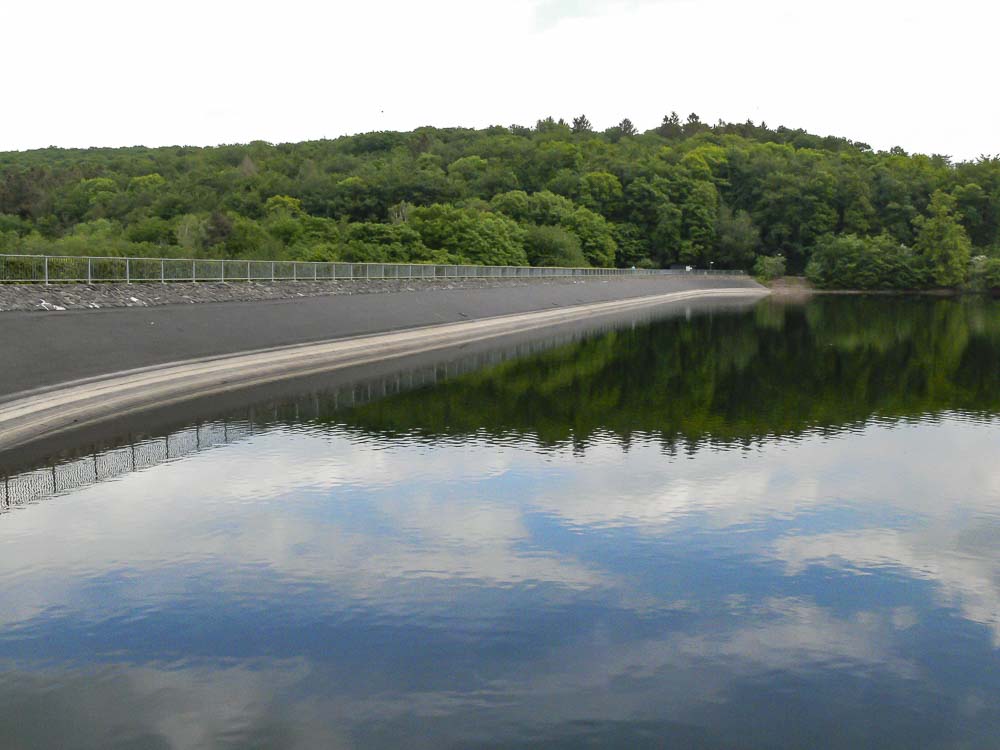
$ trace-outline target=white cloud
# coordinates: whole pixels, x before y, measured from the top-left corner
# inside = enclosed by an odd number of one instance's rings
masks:
[[[56,746],[101,747],[133,743],[137,746],[165,746],[175,748],[218,747],[224,738],[244,745],[257,735],[278,734],[289,748],[351,748],[356,746],[330,717],[330,705],[320,712],[306,700],[290,704],[286,696],[292,688],[310,676],[311,668],[304,660],[267,660],[260,664],[179,666],[113,664],[81,670],[18,669],[18,665],[0,664],[0,700],[18,702],[21,707],[15,721],[3,722],[5,742],[16,747],[51,747]]]
[[[808,435],[744,449],[702,448],[696,460],[663,454],[657,441],[634,439],[626,459],[615,440],[594,440],[582,462],[569,447],[543,451],[482,437],[438,443],[365,441],[336,428],[280,429],[34,505],[4,516],[6,602],[1,619],[6,624],[26,621],[55,600],[71,605],[78,600],[72,572],[126,568],[154,572],[177,553],[177,539],[186,539],[186,558],[229,566],[256,565],[282,578],[314,582],[344,595],[394,608],[450,606],[449,581],[505,586],[547,582],[567,593],[611,587],[621,591],[625,606],[644,610],[667,606],[600,567],[548,549],[530,531],[529,517],[541,514],[569,529],[628,527],[650,537],[671,535],[682,521],[715,530],[802,518],[825,507],[853,507],[863,515],[874,509],[926,520],[927,528],[954,529],[954,510],[985,516],[995,512],[1000,471],[980,458],[995,424],[940,420],[937,424],[873,426],[834,437]],[[918,545],[900,529],[876,527],[817,537],[815,530],[794,530],[772,547],[746,551],[787,561],[791,575],[811,560],[880,567],[894,561],[919,577],[932,577],[979,622],[997,623],[1000,593],[989,581],[996,560],[984,549],[963,564],[951,560],[950,539]],[[167,595],[160,576],[140,577],[128,596],[138,601]],[[363,520],[348,524],[344,515],[354,503]],[[907,473],[893,470],[900,455],[909,456]]]
[[[881,529],[782,538],[775,546],[774,553],[777,558],[786,562],[789,575],[794,575],[811,564],[842,568],[865,574],[875,571],[897,570],[912,578],[932,581],[942,606],[957,607],[966,619],[984,625],[991,631],[995,648],[1000,648],[1000,562],[995,553],[995,540],[1000,537],[997,523],[980,518],[965,526],[958,521],[943,527],[939,525],[911,531]],[[977,539],[990,539],[988,548],[973,542]]]
[[[48,672],[45,665],[0,664],[0,700],[24,707],[6,734],[27,747],[59,744],[58,732],[72,726],[75,741],[92,747],[106,744],[109,731],[120,737],[159,737],[174,747],[199,747],[215,745],[220,737],[234,738],[283,729],[288,747],[356,747],[358,727],[432,720],[422,730],[450,734],[470,729],[487,731],[501,745],[513,725],[559,730],[576,721],[691,721],[693,717],[723,722],[731,689],[742,681],[774,673],[810,675],[824,669],[861,669],[905,679],[917,677],[917,667],[893,653],[893,632],[900,627],[895,613],[863,613],[841,618],[798,599],[770,598],[745,611],[737,601],[731,604],[725,624],[706,632],[667,631],[656,636],[624,640],[600,624],[569,632],[557,646],[511,659],[499,670],[474,676],[475,690],[405,679],[409,674],[384,674],[377,658],[365,680],[350,679],[341,666],[308,659],[261,659],[235,664],[227,660],[161,665],[108,664]],[[383,679],[394,687],[401,676],[407,688],[384,689]]]
[[[119,725],[157,734],[182,747],[207,743],[234,728],[292,725],[302,747],[348,745],[351,727],[371,719],[408,721],[416,715],[479,728],[484,720],[555,728],[577,720],[686,720],[698,716],[724,717],[733,689],[768,675],[817,676],[836,672],[882,676],[898,684],[926,678],[922,668],[905,656],[899,633],[919,624],[926,608],[860,601],[856,610],[828,608],[802,597],[733,594],[720,600],[693,590],[667,595],[600,563],[548,545],[531,525],[542,514],[564,529],[599,536],[599,529],[625,527],[680,545],[692,521],[700,531],[733,529],[732,542],[748,560],[783,563],[790,577],[811,565],[864,572],[898,570],[905,578],[928,581],[943,604],[1000,634],[1000,559],[995,548],[1000,471],[984,458],[982,447],[993,438],[998,421],[934,420],[920,425],[873,426],[827,438],[813,433],[744,449],[701,448],[695,456],[666,456],[655,440],[634,439],[627,454],[611,439],[595,440],[582,459],[569,448],[541,451],[528,440],[498,443],[484,436],[433,443],[365,440],[337,428],[283,429],[41,502],[0,517],[4,535],[0,624],[15,635],[46,611],[88,622],[139,611],[171,610],[183,601],[195,565],[222,572],[213,582],[221,601],[251,592],[259,601],[286,587],[313,586],[312,613],[367,608],[375,618],[405,616],[407,623],[488,626],[504,621],[524,605],[518,597],[477,597],[475,608],[464,606],[464,592],[545,585],[545,606],[557,608],[583,599],[634,612],[641,620],[669,610],[685,612],[660,632],[618,633],[606,622],[582,623],[557,643],[488,671],[473,691],[413,687],[412,690],[377,690],[317,672],[338,667],[318,660],[162,668],[109,665],[107,679],[59,678],[75,699],[52,705],[45,677],[10,669],[0,694],[48,691],[31,704],[69,713],[85,732],[107,727],[102,714],[91,706],[115,705]],[[113,602],[95,602],[86,582],[120,572]],[[845,531],[824,527],[823,509],[857,512]],[[777,540],[771,535],[743,538],[737,532],[776,520],[787,522]],[[328,685],[318,696],[284,703],[300,683]],[[503,695],[503,710],[483,719],[477,711]],[[102,725],[92,727],[84,717],[102,715]]]

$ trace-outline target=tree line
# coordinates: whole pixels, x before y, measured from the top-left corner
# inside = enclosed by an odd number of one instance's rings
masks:
[[[644,267],[694,266],[753,270],[763,277],[804,272],[819,286],[875,288],[1000,287],[1000,157],[957,163],[945,156],[874,150],[865,143],[750,122],[705,124],[693,113],[683,120],[672,112],[656,128],[641,133],[629,120],[597,133],[586,117],[482,129],[420,128],[411,132],[377,132],[319,141],[198,147],[58,149],[0,153],[0,252],[187,257]]]

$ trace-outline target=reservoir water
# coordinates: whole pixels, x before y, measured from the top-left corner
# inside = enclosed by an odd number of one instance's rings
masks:
[[[1000,302],[887,297],[819,297],[800,305],[767,300],[743,309],[709,309],[648,319],[444,372],[355,395],[315,388],[175,429],[89,450],[7,477],[0,523],[0,748],[644,748],[996,748],[1000,740]]]

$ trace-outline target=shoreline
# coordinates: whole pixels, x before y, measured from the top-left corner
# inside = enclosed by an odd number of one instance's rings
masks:
[[[985,297],[1000,297],[1000,293],[988,290],[954,289],[944,288],[922,289],[824,289],[816,288],[803,277],[783,277],[770,282],[760,282],[771,291],[773,296],[784,298],[807,298],[814,295],[845,295],[910,296],[914,295],[936,297],[964,297],[968,296]]]
[[[767,289],[707,287],[555,308],[346,338],[174,362],[72,381],[21,393],[0,405],[0,453],[115,418],[134,415],[154,407],[160,408],[246,388],[430,352],[610,314],[616,314],[699,299],[758,299],[768,295]]]

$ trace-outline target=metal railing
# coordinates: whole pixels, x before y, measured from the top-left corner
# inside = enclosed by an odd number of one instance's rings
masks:
[[[669,274],[726,275],[746,275],[743,271],[718,270],[583,268],[463,265],[284,261],[75,256],[13,255],[0,254],[0,283],[95,283],[242,282],[439,279],[484,278],[534,278],[600,276],[632,276]]]
[[[65,492],[95,484],[217,446],[234,442],[253,434],[254,426],[252,422],[223,420],[194,426],[174,433],[134,442],[109,450],[95,452],[90,455],[3,477],[0,487],[0,514],[11,509]]]

